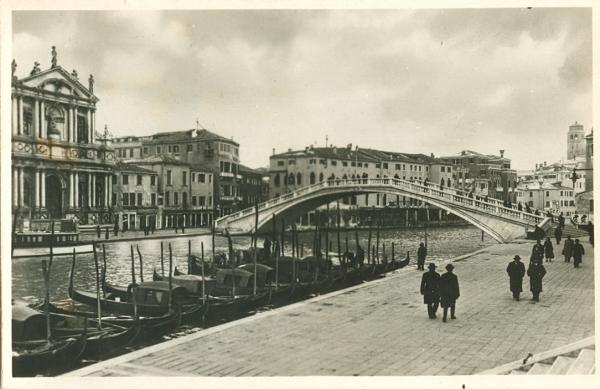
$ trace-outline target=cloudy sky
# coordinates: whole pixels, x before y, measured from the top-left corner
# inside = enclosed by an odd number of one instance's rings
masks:
[[[341,146],[351,143],[386,150],[450,155],[464,149],[497,154],[503,148],[517,170],[529,168],[537,162],[565,159],[567,127],[577,120],[590,130],[592,117],[592,50],[591,11],[587,9],[524,9],[351,11],[256,11],[16,12],[13,17],[13,55],[18,64],[17,76],[28,75],[36,59],[44,69],[50,66],[50,46],[57,46],[59,66],[77,70],[85,85],[90,72],[95,76],[95,92],[100,99],[97,115],[98,127],[107,124],[113,135],[139,135],[194,128],[197,118],[203,127],[240,142],[242,162],[252,167],[266,166],[273,147],[278,151],[302,148],[310,144],[324,145],[327,133],[330,143]]]

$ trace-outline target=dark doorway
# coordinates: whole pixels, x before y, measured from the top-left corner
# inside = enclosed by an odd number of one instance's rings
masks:
[[[46,207],[48,211],[50,218],[54,219],[58,219],[63,217],[63,198],[62,187],[61,182],[58,176],[54,174],[51,174],[46,176]]]

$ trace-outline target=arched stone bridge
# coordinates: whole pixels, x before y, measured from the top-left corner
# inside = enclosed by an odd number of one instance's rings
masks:
[[[536,225],[545,226],[549,219],[512,208],[505,207],[502,201],[495,199],[470,198],[463,193],[450,188],[442,188],[436,185],[391,178],[357,178],[324,181],[314,185],[304,187],[258,205],[258,232],[267,232],[271,230],[274,214],[277,225],[283,220],[291,221],[318,207],[346,196],[373,193],[404,196],[419,200],[452,213],[481,229],[498,241],[502,243],[526,236],[527,230],[534,229]],[[256,209],[252,207],[223,217],[216,220],[216,230],[220,232],[227,230],[233,234],[252,233],[255,227]]]

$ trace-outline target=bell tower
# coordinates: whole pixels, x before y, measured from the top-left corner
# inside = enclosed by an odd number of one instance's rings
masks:
[[[574,160],[578,157],[585,157],[585,143],[584,130],[583,126],[576,121],[575,123],[570,126],[567,136],[567,160]]]

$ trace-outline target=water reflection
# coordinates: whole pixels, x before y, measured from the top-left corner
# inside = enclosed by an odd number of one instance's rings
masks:
[[[144,260],[143,276],[146,281],[152,279],[152,271],[161,267],[160,253],[161,249],[161,240],[144,240],[131,242],[117,242],[105,244],[107,268],[107,281],[117,285],[128,285],[131,281],[131,267],[130,244],[134,247],[136,278],[139,282],[139,261],[136,249],[138,245]],[[438,260],[458,256],[495,243],[488,235],[482,243],[480,230],[474,227],[459,227],[431,228],[427,230],[428,240],[428,260]],[[16,259],[12,264],[12,288],[13,298],[40,299],[44,296],[41,262],[42,258]],[[168,246],[170,242],[173,253],[173,265],[183,271],[187,270],[188,241],[191,240],[192,254],[199,256],[203,242],[206,258],[212,257],[211,235],[190,238],[186,237],[166,239],[162,239],[163,245],[165,271],[168,271]],[[424,240],[424,228],[410,230],[382,230],[380,234],[380,251],[384,243],[389,258],[392,242],[394,242],[397,259],[405,256],[406,251],[410,251],[412,260],[416,260],[416,252],[419,242]],[[51,300],[59,299],[68,297],[68,277],[71,265],[71,256],[62,256],[54,259],[51,274]],[[76,289],[95,290],[95,266],[92,254],[82,254],[77,256],[74,281]],[[314,234],[311,232],[299,233],[299,241],[304,247],[304,253],[308,256]],[[355,233],[351,231],[341,233],[341,246],[344,251],[347,235],[350,251],[355,249]],[[215,242],[215,253],[227,252],[227,239],[217,236]],[[234,237],[234,248],[246,248],[250,243],[250,237]],[[329,233],[329,239],[332,243],[333,252],[337,252],[337,233]],[[360,231],[359,238],[362,246],[366,248],[368,235],[367,231]],[[290,236],[286,236],[286,254],[291,254]],[[102,245],[98,249],[100,264],[102,263]],[[375,244],[375,232],[373,232],[371,244]],[[262,246],[263,240],[259,239],[259,245]]]

